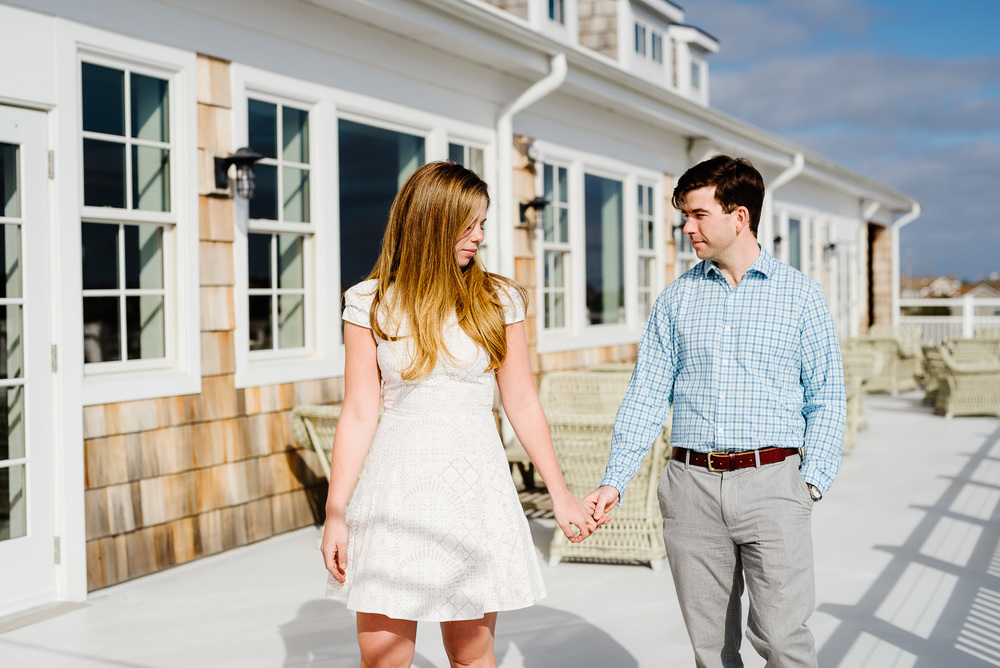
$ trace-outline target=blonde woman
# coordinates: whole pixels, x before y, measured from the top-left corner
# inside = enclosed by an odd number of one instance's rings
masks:
[[[394,200],[379,259],[369,278],[345,293],[346,395],[336,434],[322,550],[329,574],[328,594],[355,610],[362,668],[412,665],[417,621],[440,621],[445,649],[453,666],[496,666],[493,648],[497,611],[528,607],[545,593],[528,525],[519,503],[493,417],[494,378],[513,428],[548,488],[557,522],[570,540],[581,541],[594,529],[591,507],[568,492],[557,463],[547,425],[532,381],[523,321],[525,291],[511,281],[484,271],[476,261],[489,202],[485,182],[458,164],[440,162],[424,165],[409,178]],[[385,413],[379,421],[380,395]]]

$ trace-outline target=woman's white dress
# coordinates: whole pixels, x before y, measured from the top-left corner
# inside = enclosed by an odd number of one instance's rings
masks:
[[[381,372],[384,410],[348,511],[349,540],[346,584],[328,578],[328,596],[345,601],[349,609],[402,619],[426,621],[451,621],[481,618],[485,613],[527,607],[546,594],[530,532],[513,484],[492,411],[495,381],[486,353],[453,321],[446,329],[443,339],[452,358],[441,354],[432,373],[412,382],[400,378],[411,359],[406,339],[387,341],[377,339],[377,362]],[[355,285],[346,294],[345,320],[368,329],[374,279]],[[523,306],[516,294],[507,294],[506,323],[524,320]]]

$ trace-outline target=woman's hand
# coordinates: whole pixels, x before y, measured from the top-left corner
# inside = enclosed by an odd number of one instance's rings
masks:
[[[586,538],[597,528],[597,524],[593,518],[594,507],[567,491],[563,494],[552,496],[553,510],[556,520],[567,539],[574,543],[580,542]],[[578,528],[576,533],[572,527]]]
[[[347,552],[349,532],[345,519],[341,516],[333,516],[328,514],[325,524],[321,548],[324,558],[326,568],[338,582],[345,584],[347,564]]]

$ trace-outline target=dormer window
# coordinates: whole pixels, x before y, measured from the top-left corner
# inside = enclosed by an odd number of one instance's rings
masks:
[[[641,21],[636,21],[634,25],[635,29],[634,34],[635,39],[634,44],[636,54],[654,62],[659,64],[663,64],[663,35],[661,31]]]
[[[565,0],[548,0],[548,19],[561,25],[565,25],[566,21],[565,10]]]
[[[693,61],[691,64],[690,81],[691,88],[694,90],[700,90],[702,86],[701,81],[702,67],[701,63],[697,61]]]

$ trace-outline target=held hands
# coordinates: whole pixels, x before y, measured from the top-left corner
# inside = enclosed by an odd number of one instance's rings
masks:
[[[553,510],[556,520],[567,539],[574,543],[579,543],[589,536],[597,527],[593,517],[593,506],[566,491],[564,494],[552,496]]]
[[[619,494],[616,488],[611,486],[603,486],[584,497],[584,502],[588,504],[592,509],[594,522],[597,528],[610,522],[611,518],[609,513],[619,503]]]
[[[327,569],[337,581],[343,584],[346,579],[347,557],[348,538],[349,534],[346,522],[343,517],[335,517],[328,513],[325,524],[324,533],[321,545],[321,549]]]

